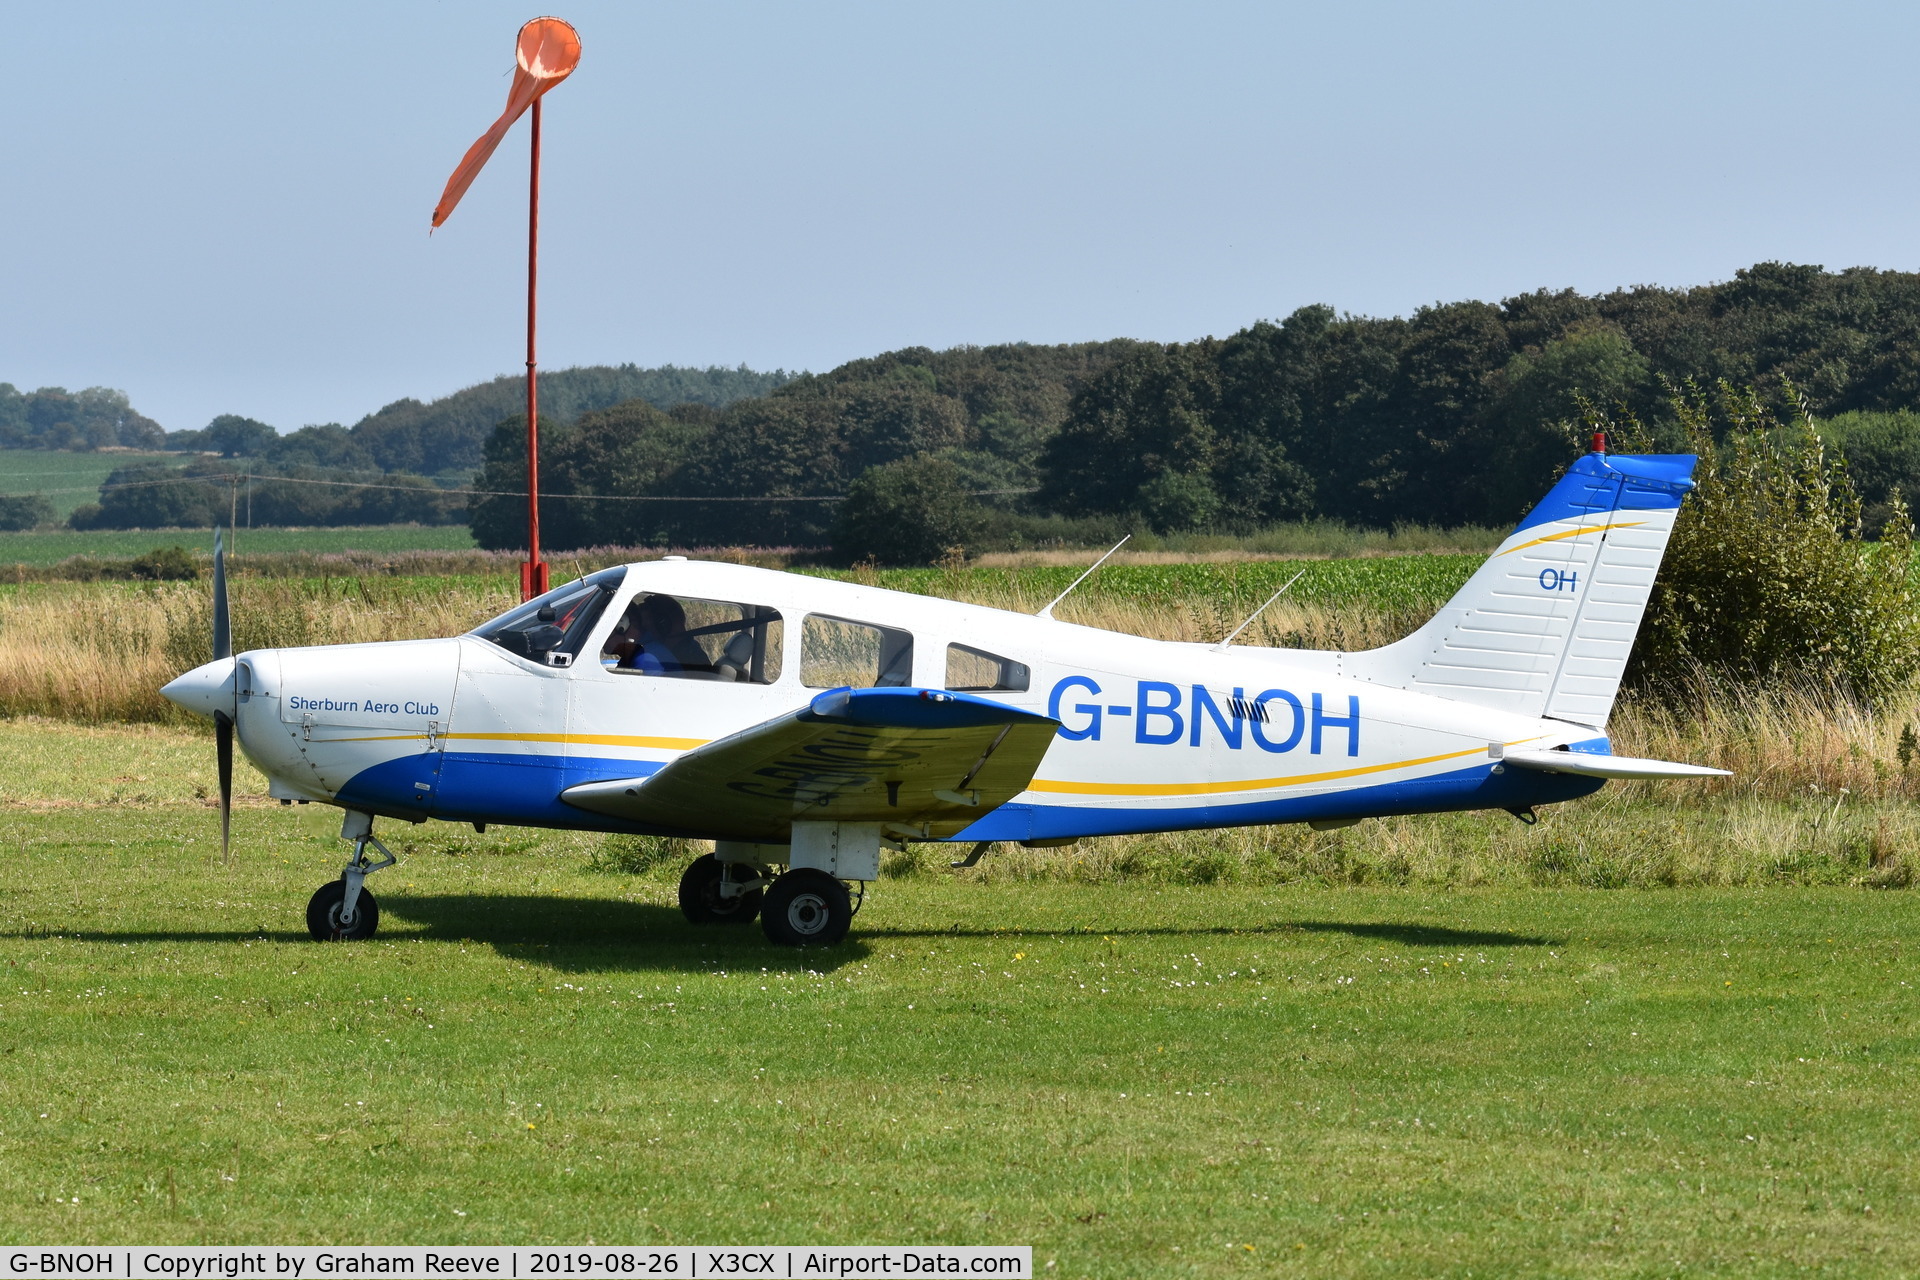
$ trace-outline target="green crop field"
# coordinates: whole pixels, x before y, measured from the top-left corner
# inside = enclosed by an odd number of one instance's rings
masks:
[[[331,809],[243,805],[231,866],[221,865],[205,735],[17,721],[0,725],[0,819],[13,852],[0,927],[0,1236],[11,1242],[1029,1242],[1046,1276],[1907,1275],[1920,1268],[1914,913],[1907,895],[1846,888],[1620,890],[1070,882],[930,870],[877,883],[847,944],[829,951],[775,952],[753,930],[692,930],[673,909],[673,866],[634,875],[607,871],[597,837],[386,826],[404,861],[375,878],[384,927],[372,944],[319,946],[304,939],[301,905],[342,860]]]
[[[185,460],[180,453],[99,452],[75,452],[9,449],[0,451],[0,494],[44,492],[62,519],[81,504],[99,501],[98,487],[117,468],[160,459],[177,464]]]
[[[1380,607],[1410,607],[1445,601],[1487,560],[1483,554],[1421,554],[1316,560],[1285,559],[1156,564],[1120,564],[1103,567],[1074,593],[1158,605],[1200,598],[1257,604],[1298,576],[1286,595],[1300,604],[1363,600]],[[844,570],[804,570],[843,579],[859,578],[884,588],[943,596],[973,597],[1006,593],[1016,588],[1048,598],[1067,588],[1084,570],[1084,565],[1017,568],[969,566],[956,569],[891,569],[863,574]]]
[[[466,526],[374,526],[366,527],[272,528],[238,529],[229,542],[237,554],[322,553],[353,551],[389,553],[417,550],[469,550],[475,545]],[[175,545],[194,550],[211,550],[213,530],[134,530],[0,532],[0,564],[51,565],[78,555],[124,558]]]

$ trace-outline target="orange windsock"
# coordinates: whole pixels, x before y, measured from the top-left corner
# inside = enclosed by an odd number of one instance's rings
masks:
[[[491,127],[470,147],[450,177],[432,217],[432,226],[437,229],[450,215],[510,127],[540,97],[574,71],[581,55],[581,41],[573,26],[558,17],[540,17],[527,22],[519,32],[516,49],[517,63],[505,110]]]

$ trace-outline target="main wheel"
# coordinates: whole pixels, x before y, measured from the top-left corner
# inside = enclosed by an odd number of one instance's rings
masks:
[[[340,919],[345,897],[345,883],[337,880],[323,885],[311,897],[305,914],[310,933],[315,941],[360,940],[372,937],[377,930],[379,919],[379,908],[373,895],[363,887],[358,897],[354,921],[350,927],[342,929]]]
[[[776,944],[795,947],[836,945],[846,937],[853,916],[848,890],[841,881],[817,869],[796,869],[779,876],[767,891],[762,910],[762,925],[768,939]]]
[[[742,868],[757,877],[758,871],[743,864],[722,863],[711,853],[693,861],[683,874],[679,887],[679,905],[688,921],[695,924],[726,923],[744,924],[752,921],[761,911],[763,892],[760,888],[750,889],[731,897],[721,896],[721,884],[729,874],[740,874],[733,868]]]

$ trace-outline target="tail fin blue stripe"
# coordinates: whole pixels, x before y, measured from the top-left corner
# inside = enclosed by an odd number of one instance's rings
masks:
[[[1548,494],[1516,528],[1517,532],[1545,523],[1581,518],[1615,510],[1659,510],[1679,508],[1684,495],[1695,486],[1691,477],[1697,461],[1696,455],[1609,455],[1590,453],[1577,460]]]

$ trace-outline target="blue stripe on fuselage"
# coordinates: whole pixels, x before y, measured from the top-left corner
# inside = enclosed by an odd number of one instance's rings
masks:
[[[1000,807],[954,837],[955,841],[1003,841],[1068,838],[1299,822],[1313,820],[1488,809],[1518,809],[1575,799],[1600,789],[1603,779],[1512,769],[1494,775],[1490,763],[1415,779],[1334,792],[1243,803],[1213,804],[1176,808],[1133,808],[1011,804]]]
[[[1447,773],[1347,790],[1250,802],[1171,807],[1126,807],[1007,804],[986,815],[952,839],[961,841],[1050,839],[1307,821],[1311,819],[1378,816],[1483,809],[1517,809],[1572,800],[1600,789],[1603,779],[1516,769],[1494,774],[1490,761]],[[528,754],[445,752],[440,760],[438,783],[428,800],[414,784],[433,775],[432,754],[407,755],[372,767],[355,776],[337,796],[338,803],[389,816],[585,830],[644,832],[652,828],[580,810],[558,799],[563,790],[582,783],[648,776],[662,768],[662,762]]]
[[[560,792],[582,783],[649,776],[664,766],[656,761],[517,753],[446,752],[403,756],[372,766],[353,777],[337,794],[339,803],[390,816],[596,830],[642,831],[642,827],[580,810],[559,800]],[[433,779],[430,798],[416,783]]]

